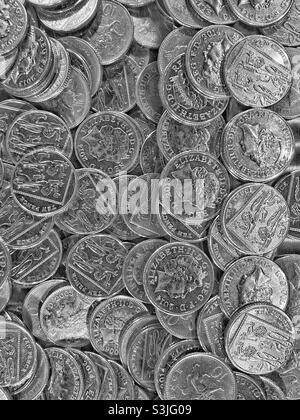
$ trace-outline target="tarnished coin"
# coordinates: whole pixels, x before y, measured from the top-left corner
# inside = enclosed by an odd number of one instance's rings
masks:
[[[82,73],[82,72],[74,67],[72,67],[69,81],[67,86],[59,96],[42,103],[42,108],[56,114],[62,118],[65,121],[69,128],[74,128],[81,124],[88,114],[90,110],[91,104],[90,90],[89,88],[88,81]]]
[[[120,241],[113,237],[108,235],[90,235],[82,239],[74,245],[69,254],[66,264],[66,270],[68,278],[72,286],[80,293],[86,296],[94,298],[105,298],[110,297],[118,293],[125,287],[122,278],[122,269],[127,252],[126,248]]]
[[[220,157],[220,141],[222,133],[225,127],[225,122],[222,116],[215,119],[213,123],[201,126],[189,126],[181,123],[172,118],[166,111],[161,118],[157,130],[157,139],[159,147],[165,158],[168,161],[177,155],[184,152],[191,151],[195,151],[212,154],[216,157]]]
[[[246,106],[253,107],[265,107],[273,105],[280,101],[288,92],[292,83],[292,79],[291,64],[286,51],[280,44],[268,37],[257,35],[247,37],[236,44],[227,54],[225,59],[224,70],[225,81],[232,95],[237,101]]]
[[[148,299],[145,292],[143,282],[143,274],[146,264],[151,256],[157,249],[166,244],[166,241],[161,240],[157,239],[150,240],[144,241],[139,244],[135,245],[129,252],[125,259],[123,267],[123,273],[122,275],[126,289],[134,298],[138,299],[143,302],[149,303]]]
[[[89,343],[89,338],[87,324],[87,316],[91,303],[82,297],[70,286],[66,286],[54,291],[47,297],[40,310],[40,321],[42,328],[46,335],[48,340],[57,346],[64,347],[76,347],[81,348],[87,346]]]
[[[226,317],[223,312],[221,308],[221,301],[219,296],[216,296],[209,300],[200,312],[197,323],[197,333],[199,341],[202,347],[206,352],[214,354],[218,356],[223,360],[227,360],[225,349],[224,334],[227,321]]]
[[[173,24],[170,18],[166,17],[160,10],[157,6],[155,2],[148,2],[148,4],[143,7],[136,8],[129,10],[133,21],[134,27],[134,38],[137,43],[145,47],[153,49],[158,49],[165,38],[174,28]]]
[[[178,0],[175,2],[172,0],[163,0],[165,5],[166,9],[172,18],[180,25],[184,26],[184,27],[200,29],[208,25],[207,21],[203,20],[195,11],[188,0]]]
[[[255,381],[252,377],[249,376],[239,372],[235,372],[235,376],[237,385],[237,400],[247,401],[254,400],[266,400],[266,398],[265,394],[263,390],[259,385],[259,383]]]
[[[207,21],[214,24],[224,24],[226,25],[234,23],[237,21],[235,14],[233,14],[227,4],[227,1],[223,0],[191,0],[191,5],[200,16]]]
[[[28,20],[26,10],[21,1],[15,0],[3,0],[1,7],[1,31],[0,52],[0,56],[5,55],[11,52],[19,46],[25,36],[27,30],[27,26]]]
[[[159,86],[160,96],[164,106],[170,115],[177,121],[183,124],[193,126],[206,125],[222,114],[225,110],[228,104],[228,99],[211,99],[202,95],[199,91],[195,89],[191,83],[187,73],[185,61],[185,53],[174,59],[167,67],[163,76],[161,77]]]
[[[92,109],[97,112],[100,111],[108,111],[127,112],[136,105],[136,93],[135,93],[137,78],[139,76],[140,72],[138,65],[133,58],[126,56],[122,60],[109,66],[105,66],[104,71],[103,82],[94,96],[92,102]]]
[[[148,326],[147,326],[137,333],[132,339],[130,344],[129,344],[127,356],[128,366],[128,370],[135,382],[144,388],[151,391],[155,391],[155,385],[154,370],[158,360],[161,355],[172,343],[172,338],[165,329],[161,327],[159,323],[154,323]]]
[[[166,388],[166,397],[170,400],[235,400],[237,393],[237,386],[234,374],[228,366],[220,359],[213,355],[204,353],[194,353],[181,358],[170,370],[167,376],[165,388]]]
[[[21,160],[24,155],[38,148],[44,147],[56,149],[63,153],[66,156],[70,158],[73,151],[73,140],[70,131],[62,119],[51,113],[43,111],[27,111],[18,116],[12,123],[7,132],[5,140],[5,146],[10,156],[12,162],[16,164]]]
[[[269,26],[279,21],[287,15],[290,10],[292,6],[293,2],[292,0],[276,0],[272,1],[268,0],[227,0],[228,5],[232,11],[237,17],[241,21],[250,26],[263,27]]]
[[[246,184],[232,192],[224,204],[221,215],[221,220],[222,228],[227,240],[236,248],[246,255],[253,254],[263,255],[277,248],[284,240],[289,230],[289,211],[287,203],[281,194],[276,190],[268,185],[260,184]]]
[[[133,400],[135,399],[135,387],[133,379],[131,377],[124,367],[120,365],[120,364],[113,361],[109,362],[113,369],[116,376],[117,382],[117,395],[116,400],[120,401]]]
[[[76,171],[78,182],[78,187],[74,198],[65,212],[58,214],[56,218],[56,223],[65,231],[76,234],[94,234],[99,233],[108,228],[114,221],[116,217],[114,208],[108,204],[106,194],[108,189],[111,196],[115,190],[115,183],[106,174],[96,169],[80,169]]]
[[[165,395],[166,391],[165,387],[166,381],[167,376],[170,370],[175,364],[179,360],[183,357],[191,353],[196,353],[201,351],[201,348],[197,340],[185,340],[177,343],[172,344],[160,357],[157,362],[155,369],[155,385],[158,395],[162,400],[165,399]]]
[[[212,293],[214,285],[214,274],[213,267],[209,259],[200,249],[193,245],[176,242],[164,246],[158,249],[150,258],[145,268],[144,275],[144,285],[147,297],[156,308],[170,315],[186,315],[198,311],[208,300]]]
[[[90,400],[97,400],[99,395],[101,382],[99,376],[97,367],[90,357],[85,353],[76,349],[72,349],[68,351],[70,351],[72,355],[82,368],[83,372],[84,384],[84,391],[81,399],[85,401]]]
[[[39,397],[43,392],[47,385],[49,379],[50,373],[50,366],[47,355],[40,345],[36,343],[37,351],[37,363],[36,370],[34,374],[24,386],[20,389],[15,397],[18,400],[33,400]]]
[[[284,311],[287,307],[289,299],[289,283],[284,273],[279,266],[267,258],[256,256],[249,256],[240,259],[232,264],[226,271],[221,279],[219,295],[221,300],[222,309],[228,317],[232,316],[235,311],[240,307],[246,304],[260,302],[272,304]]]
[[[11,400],[11,396],[9,394],[6,389],[0,388],[0,400]]]
[[[114,372],[114,370],[110,364],[106,359],[99,355],[91,352],[86,352],[86,354],[93,362],[97,366],[98,373],[100,380],[100,390],[98,400],[115,400],[117,396],[118,391],[118,387],[117,378]]]
[[[161,173],[164,166],[164,160],[157,141],[157,135],[155,131],[147,137],[141,148],[140,155],[140,165],[142,170],[145,174],[149,174],[153,173],[157,174]]]
[[[1,190],[0,188],[0,236],[6,244],[15,249],[26,249],[35,246],[44,240],[49,234],[53,226],[53,218],[41,217],[35,216],[23,210],[20,206],[14,199],[12,195],[12,191],[9,183],[5,182]]]
[[[58,348],[51,347],[45,350],[50,362],[50,369],[51,373],[49,382],[45,390],[46,400],[80,400],[84,391],[84,379],[81,367],[76,361],[76,360],[68,351]]]
[[[12,292],[12,289],[10,280],[7,278],[2,284],[0,287],[0,312],[2,312],[5,308],[10,300]]]
[[[232,28],[224,25],[218,25],[208,27],[203,29],[195,35],[189,44],[186,54],[186,68],[190,80],[197,90],[208,97],[217,98],[222,98],[231,96],[224,80],[223,68],[226,55],[231,47],[244,38],[243,34]]]
[[[115,176],[124,171],[129,171],[134,168],[138,160],[140,147],[140,137],[135,124],[130,117],[124,114],[116,112],[101,112],[92,115],[86,119],[78,129],[75,138],[75,149],[76,155],[80,163],[85,167],[99,169],[111,176]]]
[[[222,204],[229,192],[230,188],[230,182],[227,172],[222,164],[212,155],[195,151],[188,151],[180,154],[174,157],[167,165],[164,169],[161,175],[160,200],[166,212],[170,213],[175,216],[188,225],[196,225],[211,220],[220,212]]]
[[[293,132],[285,120],[271,110],[261,109],[252,109],[239,114],[228,123],[223,133],[223,138],[221,152],[223,161],[230,172],[233,176],[243,181],[260,182],[267,182],[273,180],[283,173],[289,165],[292,159],[295,145]]]
[[[117,296],[99,304],[94,310],[89,319],[89,331],[91,342],[95,350],[105,357],[113,360],[117,360],[120,358],[119,353],[119,338],[120,332],[127,321],[135,316],[136,314],[146,312],[147,308],[140,302],[131,297],[121,296]]]
[[[146,140],[148,136],[154,132],[155,130],[156,132],[157,125],[146,117],[142,111],[137,107],[136,106],[133,110],[129,111],[128,115],[134,120],[142,131],[144,140]]]
[[[180,339],[187,339],[191,340],[197,338],[197,330],[196,325],[199,312],[193,312],[192,314],[184,315],[177,316],[168,314],[156,309],[156,314],[158,319],[160,323],[171,335]]]
[[[0,386],[6,387],[11,386],[18,386],[22,384],[31,377],[36,367],[37,359],[37,349],[34,340],[24,327],[14,322],[6,321],[3,316],[0,319],[0,347],[1,361],[0,382]],[[21,342],[23,346],[19,346]]]
[[[76,192],[77,184],[77,180],[75,170],[72,164],[63,154],[58,151],[44,148],[35,150],[27,154],[20,160],[15,168],[12,178],[12,192],[14,197],[21,207],[32,214],[40,217],[44,215],[50,216],[58,213],[64,210],[72,200]]]
[[[62,246],[61,241],[57,233],[53,229],[49,235],[39,244],[33,247],[21,250],[14,250],[11,254],[12,265],[11,272],[11,279],[13,283],[24,288],[30,288],[47,280],[55,274],[60,264],[62,256]]]
[[[40,310],[42,305],[49,295],[57,289],[64,286],[68,285],[67,281],[63,279],[52,279],[54,280],[49,280],[31,289],[23,301],[22,312],[22,319],[24,323],[33,336],[40,340],[40,342],[48,342],[47,338],[41,326],[40,319]]]
[[[290,358],[287,362],[286,365],[282,367],[279,371],[280,378],[283,382],[286,392],[286,398],[289,400],[300,400],[300,371],[299,367],[300,359],[300,350],[294,350]]]
[[[225,344],[227,354],[232,364],[239,370],[245,373],[256,375],[264,375],[276,371],[286,365],[292,354],[294,344],[295,332],[292,322],[288,316],[278,308],[268,304],[259,303],[257,304],[251,304],[238,311],[232,318],[229,323],[225,333]]]
[[[147,118],[156,123],[158,123],[163,112],[163,107],[158,93],[158,89],[160,74],[159,76],[158,66],[157,62],[152,62],[142,71],[138,78],[136,86],[136,97],[138,105]]]
[[[35,27],[31,27],[25,39],[20,48],[17,60],[7,79],[2,83],[7,92],[14,96],[24,97],[31,96],[39,91],[40,91],[40,85],[46,78],[53,63],[53,54],[49,39],[43,31]]]
[[[130,15],[126,8],[119,3],[114,1],[102,0],[102,12],[101,21],[95,33],[88,39],[98,54],[102,65],[107,65],[117,62],[128,51],[132,42],[134,30],[133,23]]]
[[[295,47],[300,46],[300,0],[294,0],[291,10],[285,18],[276,24],[267,27],[262,29],[263,34],[272,38],[281,43],[282,45],[290,47]]]
[[[61,38],[60,42],[69,49],[81,55],[85,60],[90,70],[92,86],[91,92],[91,96],[94,96],[97,92],[102,82],[103,70],[99,60],[99,58],[92,44],[80,38],[72,36],[66,36],[68,37]]]
[[[294,325],[296,334],[295,343],[295,349],[300,350],[300,255],[286,255],[276,259],[276,263],[283,271],[287,277],[289,282],[290,292],[290,296],[286,312],[291,319]]]
[[[300,171],[299,170],[287,175],[280,180],[279,180],[275,187],[283,196],[287,201],[290,212],[290,228],[288,233],[290,237],[295,238],[300,238]]]
[[[292,69],[292,85],[290,90],[286,96],[279,102],[272,107],[272,111],[273,110],[278,113],[282,116],[287,119],[294,119],[300,117],[300,82],[299,84],[300,76],[300,48],[286,48],[286,51],[289,57],[291,63]]]
[[[283,391],[274,381],[267,377],[261,375],[260,380],[262,383],[263,389],[265,393],[267,401],[276,400],[286,400],[286,397],[284,392]]]

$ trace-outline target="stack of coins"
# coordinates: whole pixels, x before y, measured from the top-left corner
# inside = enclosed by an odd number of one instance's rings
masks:
[[[300,400],[300,170],[299,166],[300,130],[300,0],[26,0],[0,0],[0,147],[0,400]]]

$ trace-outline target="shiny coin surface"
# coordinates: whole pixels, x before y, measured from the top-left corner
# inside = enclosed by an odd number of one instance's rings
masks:
[[[272,380],[267,377],[261,375],[260,380],[262,383],[263,389],[265,393],[267,401],[268,400],[269,401],[276,400],[274,401],[286,400],[286,398],[285,394],[281,388]]]
[[[139,244],[135,245],[129,252],[125,260],[123,267],[123,278],[125,286],[127,290],[134,298],[138,299],[143,302],[149,303],[148,299],[145,292],[143,282],[143,274],[146,264],[151,256],[157,249],[166,244],[166,241],[161,240],[157,239],[150,240],[144,241]]]
[[[1,5],[1,30],[0,53],[1,55],[5,55],[9,53],[18,47],[18,46],[25,36],[27,30],[27,26],[28,20],[26,10],[21,1],[15,0],[4,0]]]
[[[295,332],[294,327],[289,317],[279,309],[271,305],[260,303],[248,305],[236,313],[232,318],[225,333],[225,344],[227,354],[232,364],[239,370],[245,373],[256,375],[264,375],[275,371],[285,366],[292,354],[294,344]]]
[[[0,240],[0,288],[1,288],[9,278],[10,281],[11,274],[12,264],[10,252],[8,248],[4,242]],[[7,293],[4,288],[3,290],[4,294]],[[7,285],[6,288],[7,290]]]
[[[219,294],[221,299],[222,309],[229,318],[239,307],[247,304],[259,302],[269,303],[283,310],[287,307],[289,299],[289,284],[285,274],[277,264],[263,257],[252,256],[242,258],[235,262],[227,269],[222,278],[220,285],[220,290]]]
[[[191,0],[191,5],[200,16],[207,21],[214,24],[227,24],[225,25],[231,24],[237,21],[235,14],[233,14],[228,6],[227,2],[224,0]]]
[[[300,354],[300,350],[294,350],[292,354],[286,365],[280,369],[279,374],[282,381],[286,390],[286,398],[289,400],[300,400],[300,381],[299,377],[300,373],[299,368]]]
[[[48,340],[57,346],[64,347],[77,347],[81,348],[87,346],[89,343],[89,339],[87,325],[87,316],[91,303],[82,297],[70,286],[66,286],[54,291],[47,297],[40,310],[40,321],[42,328],[46,335]],[[76,330],[74,327],[76,324]]]
[[[142,131],[143,133],[143,138],[146,140],[149,135],[153,133],[156,129],[157,127],[156,123],[153,122],[147,118],[141,110],[137,107],[136,106],[133,110],[129,111],[128,115],[134,120]]]
[[[127,321],[136,315],[147,311],[147,308],[140,302],[131,297],[119,296],[107,300],[97,306],[91,315],[89,321],[89,332],[92,345],[96,351],[105,357],[114,360],[119,360],[119,340],[120,332]]]
[[[170,370],[166,382],[166,398],[172,400],[235,400],[237,393],[237,386],[234,374],[231,370],[225,363],[215,356],[203,353],[194,353],[181,358]]]
[[[203,20],[195,11],[188,0],[178,0],[175,2],[172,0],[163,0],[167,11],[174,20],[180,25],[184,26],[184,27],[200,29],[207,25],[206,21]]]
[[[242,34],[233,28],[223,25],[218,25],[208,27],[203,29],[195,35],[189,44],[186,53],[186,68],[190,79],[195,88],[203,94],[209,97],[222,98],[231,96],[225,83],[223,71],[224,63],[226,55],[231,47],[244,38]]]
[[[189,126],[181,123],[172,118],[166,111],[162,116],[158,125],[157,132],[157,138],[158,144],[163,155],[167,161],[171,160],[172,158],[181,153],[189,151],[195,151],[212,154],[216,157],[220,157],[220,141],[222,133],[225,127],[225,122],[222,116],[215,119],[213,123],[197,127],[193,126]]]
[[[284,241],[289,229],[289,211],[287,203],[281,194],[276,190],[268,185],[260,184],[246,184],[232,192],[224,204],[221,215],[221,220],[222,228],[227,240],[245,255],[254,254],[263,255],[275,249]]]
[[[224,71],[225,81],[232,95],[237,101],[246,106],[253,107],[265,107],[273,105],[280,101],[288,92],[292,83],[292,79],[291,64],[287,53],[283,47],[275,41],[270,38],[258,35],[254,35],[245,38],[236,44],[228,53],[225,60]]]
[[[167,111],[174,119],[183,124],[194,126],[205,125],[221,115],[225,110],[228,104],[228,99],[211,99],[203,95],[196,90],[191,83],[187,73],[185,61],[185,53],[174,59],[167,67],[163,76],[160,81],[159,89],[162,102]]]
[[[235,376],[237,384],[237,400],[245,401],[254,400],[266,400],[266,398],[265,394],[263,390],[259,385],[259,383],[249,376],[239,372],[235,372]]]
[[[52,347],[45,350],[50,362],[51,373],[50,380],[45,390],[46,400],[80,400],[84,391],[84,380],[81,366],[77,363],[75,358],[67,351],[59,348]]]
[[[91,352],[86,352],[86,354],[93,362],[96,366],[100,380],[100,391],[98,396],[98,400],[115,400],[117,396],[118,390],[118,386],[116,374],[115,375],[114,370],[110,364],[106,359],[99,355]]]
[[[138,66],[139,70],[139,73],[149,64],[151,56],[151,50],[147,48],[142,46],[135,41],[132,42],[130,49],[127,54],[127,56],[131,58],[135,61]]]
[[[130,375],[129,374],[126,369],[118,363],[114,361],[109,362],[113,369],[117,380],[117,395],[116,400],[120,401],[133,400],[135,396],[135,387],[134,382]]]
[[[112,224],[115,219],[114,209],[105,207],[106,200],[105,193],[107,189],[113,193],[115,186],[112,180],[104,173],[95,169],[80,169],[76,171],[78,182],[78,187],[74,198],[65,212],[59,214],[56,218],[56,223],[65,231],[75,234],[88,234],[99,233],[106,229]]]
[[[99,169],[111,176],[116,176],[122,171],[129,171],[135,167],[139,156],[140,144],[140,137],[134,122],[127,116],[123,114],[115,112],[103,112],[94,114],[87,118],[77,130],[75,140],[75,149],[78,160],[84,167]]]
[[[50,216],[64,210],[73,198],[75,194],[77,186],[77,180],[75,170],[71,162],[57,150],[45,149],[38,149],[27,154],[20,160],[15,168],[12,178],[12,192],[14,197],[21,207],[34,215],[40,216],[45,215]]]
[[[43,111],[27,111],[17,117],[13,122],[6,135],[5,146],[14,164],[18,163],[22,158],[26,154],[37,148],[45,147],[50,148],[54,148],[58,150],[68,157],[71,157],[73,149],[72,137],[70,131],[62,119],[51,113]]]
[[[136,90],[136,97],[138,105],[147,118],[156,123],[158,123],[161,116],[163,112],[163,107],[158,92],[158,87],[160,75],[159,76],[158,66],[157,62],[151,62],[141,73],[137,81]]]
[[[157,250],[150,258],[145,268],[144,275],[144,285],[147,297],[156,308],[168,314],[173,315],[190,314],[199,310],[208,300],[211,296],[214,285],[214,274],[212,265],[209,259],[200,249],[193,245],[175,242],[164,246]]]
[[[0,319],[0,341],[1,363],[2,368],[0,374],[0,386],[6,387],[11,386],[17,386],[22,384],[31,377],[36,367],[37,349],[34,340],[27,331],[27,330],[20,325],[10,321],[6,321],[3,316]],[[21,341],[23,344],[22,348],[20,345]]]
[[[294,151],[294,136],[290,127],[284,119],[272,111],[263,109],[252,109],[239,114],[228,123],[223,133],[223,139],[221,151],[223,161],[230,172],[233,176],[243,181],[260,182],[267,182],[273,180],[285,171],[292,159]]]
[[[267,0],[228,0],[228,4],[233,13],[237,16],[237,18],[246,24],[250,26],[263,27],[269,26],[279,21],[286,16],[292,7],[293,1],[289,0],[283,0],[285,1],[277,0],[273,1]]]
[[[69,254],[66,264],[67,276],[72,286],[80,293],[88,297],[99,298],[110,297],[120,292],[124,286],[122,278],[122,269],[127,252],[126,248],[120,241],[113,237],[108,235],[91,235],[82,239],[74,245]]]
[[[70,351],[72,355],[82,368],[84,381],[84,391],[81,399],[85,401],[90,400],[97,400],[99,395],[101,382],[99,376],[97,367],[90,357],[85,353],[76,349],[72,349],[68,351]]]
[[[197,330],[196,325],[199,312],[193,312],[192,314],[176,316],[177,315],[171,315],[163,312],[157,309],[156,312],[157,317],[160,323],[171,335],[180,339],[197,339]]]
[[[6,279],[2,284],[0,287],[0,312],[2,312],[5,308],[10,300],[11,296],[12,290],[11,284],[9,279]]]
[[[140,157],[140,165],[142,170],[144,174],[160,174],[164,166],[164,160],[157,141],[157,135],[155,131],[147,137],[143,144],[141,148]]]
[[[11,396],[9,394],[5,389],[1,388],[0,389],[0,400],[11,400]]]

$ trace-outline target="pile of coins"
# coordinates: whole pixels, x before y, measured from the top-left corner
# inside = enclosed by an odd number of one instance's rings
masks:
[[[0,400],[300,400],[300,170],[298,163],[300,140],[300,0],[25,0],[0,0],[0,148]]]

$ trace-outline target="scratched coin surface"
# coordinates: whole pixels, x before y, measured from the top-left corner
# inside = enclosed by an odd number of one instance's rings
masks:
[[[224,69],[225,81],[233,97],[242,104],[249,107],[267,107],[275,104],[285,97],[291,87],[292,81],[292,77],[291,64],[288,56],[283,46],[270,38],[259,35],[255,35],[247,37],[236,44],[228,53],[225,59]]]
[[[113,237],[108,235],[90,235],[82,239],[74,245],[70,252],[66,263],[67,277],[73,287],[80,293],[86,296],[96,298],[108,298],[120,292],[124,287],[122,276],[122,269],[127,252],[126,248],[120,241]]]
[[[289,299],[289,283],[285,274],[278,265],[266,258],[258,256],[249,256],[240,259],[232,264],[225,272],[221,280],[219,294],[223,311],[229,318],[240,307],[247,304],[259,302],[268,303],[273,305],[285,311],[287,307]]]
[[[211,154],[216,157],[220,157],[220,141],[222,133],[225,127],[225,122],[222,116],[216,118],[212,124],[200,126],[189,126],[181,123],[172,118],[166,111],[162,116],[158,125],[157,132],[157,138],[158,144],[163,155],[168,162],[170,160],[181,153],[189,151],[197,151]]]
[[[94,310],[89,319],[89,332],[92,345],[96,351],[108,359],[117,360],[120,358],[119,353],[119,338],[121,330],[127,321],[140,313],[147,312],[147,308],[139,301],[133,298],[125,296],[117,296],[99,304]]]
[[[166,398],[172,400],[236,400],[237,388],[235,377],[231,369],[220,359],[213,355],[202,353],[194,353],[181,358],[170,370],[167,376],[166,383]]]
[[[208,300],[212,293],[214,285],[214,274],[212,265],[209,259],[200,249],[193,245],[176,242],[164,246],[158,249],[150,258],[144,270],[144,285],[147,297],[156,308],[170,315],[186,315],[198,311]]]
[[[0,345],[1,361],[0,382],[0,386],[6,387],[9,386],[18,386],[22,384],[31,377],[36,367],[37,350],[34,340],[24,327],[14,322],[7,321],[1,316],[0,323]],[[19,343],[23,343],[22,347]]]
[[[82,370],[79,364],[77,363],[75,358],[67,351],[57,347],[52,347],[45,350],[48,357],[49,358],[51,374],[48,384],[45,390],[46,400],[80,400],[83,394],[84,388],[84,380]]]
[[[183,315],[177,316],[168,314],[156,309],[156,315],[160,323],[171,335],[180,339],[188,339],[192,340],[197,338],[197,330],[196,326],[197,320],[199,313],[197,311],[187,315]]]
[[[244,373],[255,375],[265,375],[273,372],[285,366],[292,354],[295,336],[295,331],[292,322],[288,316],[278,308],[268,304],[259,303],[257,304],[251,304],[238,311],[231,319],[225,333],[225,340],[226,352],[231,362],[236,368]]]
[[[158,88],[160,76],[157,62],[152,62],[142,71],[138,78],[136,86],[136,95],[137,103],[140,108],[147,118],[156,123],[158,123],[161,116],[163,112],[163,106],[160,98],[158,92]]]
[[[266,397],[264,391],[259,385],[259,383],[255,381],[252,377],[249,376],[239,372],[235,372],[235,376],[237,384],[237,400],[244,401],[257,400],[255,401],[262,400],[266,400]]]
[[[223,133],[221,151],[222,159],[230,173],[235,177],[243,181],[260,182],[267,182],[276,178],[284,172],[292,160],[295,144],[293,132],[285,120],[271,110],[261,109],[254,109],[243,112],[234,117],[227,125]]]
[[[300,237],[300,171],[296,171],[288,174],[278,181],[275,187],[283,196],[286,200],[288,204],[290,212],[290,223],[289,236],[296,239]]]
[[[89,338],[87,324],[87,316],[91,303],[78,294],[71,286],[65,286],[53,291],[44,302],[40,310],[40,323],[47,337],[47,339],[55,345],[61,347],[70,347],[81,348],[87,346],[89,343]]]
[[[40,216],[45,215],[50,216],[64,210],[73,198],[75,194],[77,186],[77,180],[75,170],[71,162],[62,154],[58,151],[44,148],[35,150],[25,155],[18,163],[15,168],[12,178],[12,192],[14,197],[21,207],[34,215]]]
[[[289,230],[289,226],[290,222],[288,205],[282,195],[276,190],[268,185],[260,184],[247,184],[238,188],[231,193],[224,204],[221,214],[221,222],[223,231],[226,238],[236,248],[246,255],[252,254],[263,255],[277,248],[284,240]]]
[[[293,2],[292,0],[272,0],[274,1],[266,0],[228,0],[227,2],[229,7],[237,18],[246,24],[250,26],[263,27],[269,26],[279,21],[287,15],[290,10],[292,6]]]
[[[183,124],[193,126],[206,125],[222,114],[225,110],[228,104],[228,99],[211,99],[205,96],[195,89],[190,80],[187,73],[185,61],[186,54],[182,54],[177,57],[169,64],[160,80],[159,88],[160,96],[164,106],[168,112],[174,119]]]
[[[234,23],[237,21],[237,17],[232,12],[228,6],[227,2],[224,0],[191,0],[191,5],[199,15],[205,20],[211,23],[216,24],[224,24],[226,25]]]
[[[139,244],[135,245],[129,252],[125,259],[123,267],[123,278],[125,286],[127,290],[134,298],[138,299],[143,302],[148,303],[150,302],[146,295],[143,282],[143,274],[146,264],[153,253],[159,248],[167,243],[166,241],[158,239],[153,239],[144,241]]]
[[[1,30],[0,53],[1,55],[5,55],[9,53],[18,47],[18,46],[25,36],[27,29],[28,20],[26,10],[21,1],[15,0],[3,0],[1,7]]]
[[[85,234],[100,233],[109,227],[114,221],[116,217],[114,209],[106,200],[105,193],[107,190],[113,194],[115,187],[112,179],[102,172],[96,169],[80,169],[76,171],[78,182],[78,187],[74,198],[68,207],[66,211],[56,216],[56,223],[65,231],[76,234]]]
[[[72,137],[70,131],[62,119],[51,113],[43,111],[27,111],[18,116],[12,123],[7,132],[5,140],[5,147],[8,151],[12,162],[16,164],[21,160],[24,155],[34,150],[34,149],[44,147],[57,149],[65,155],[70,158],[73,150]]]
[[[116,112],[101,112],[92,115],[86,119],[78,129],[75,138],[75,149],[76,155],[80,163],[85,167],[99,169],[113,177],[117,175],[122,171],[129,171],[135,167],[139,157],[140,143],[140,139],[138,131],[134,123],[129,116]]]
[[[86,354],[93,362],[96,366],[100,380],[100,391],[97,400],[115,400],[117,396],[118,389],[117,384],[117,378],[112,367],[108,361],[104,358],[98,354],[90,352],[86,352]]]
[[[164,166],[164,160],[157,141],[157,134],[155,130],[146,138],[141,148],[140,155],[140,165],[142,170],[144,174],[160,174]]]
[[[30,248],[19,250],[17,249],[11,252],[12,267],[11,272],[11,279],[13,283],[24,288],[30,288],[47,280],[54,275],[58,268],[62,257],[62,246],[61,241],[57,233],[53,229],[46,238],[42,242],[35,246]]]
[[[170,370],[175,364],[181,358],[191,353],[196,353],[201,352],[201,348],[197,340],[184,340],[177,343],[172,344],[160,357],[157,362],[155,370],[155,385],[158,395],[162,400],[165,399],[166,387],[165,388],[166,380],[167,376]]]

